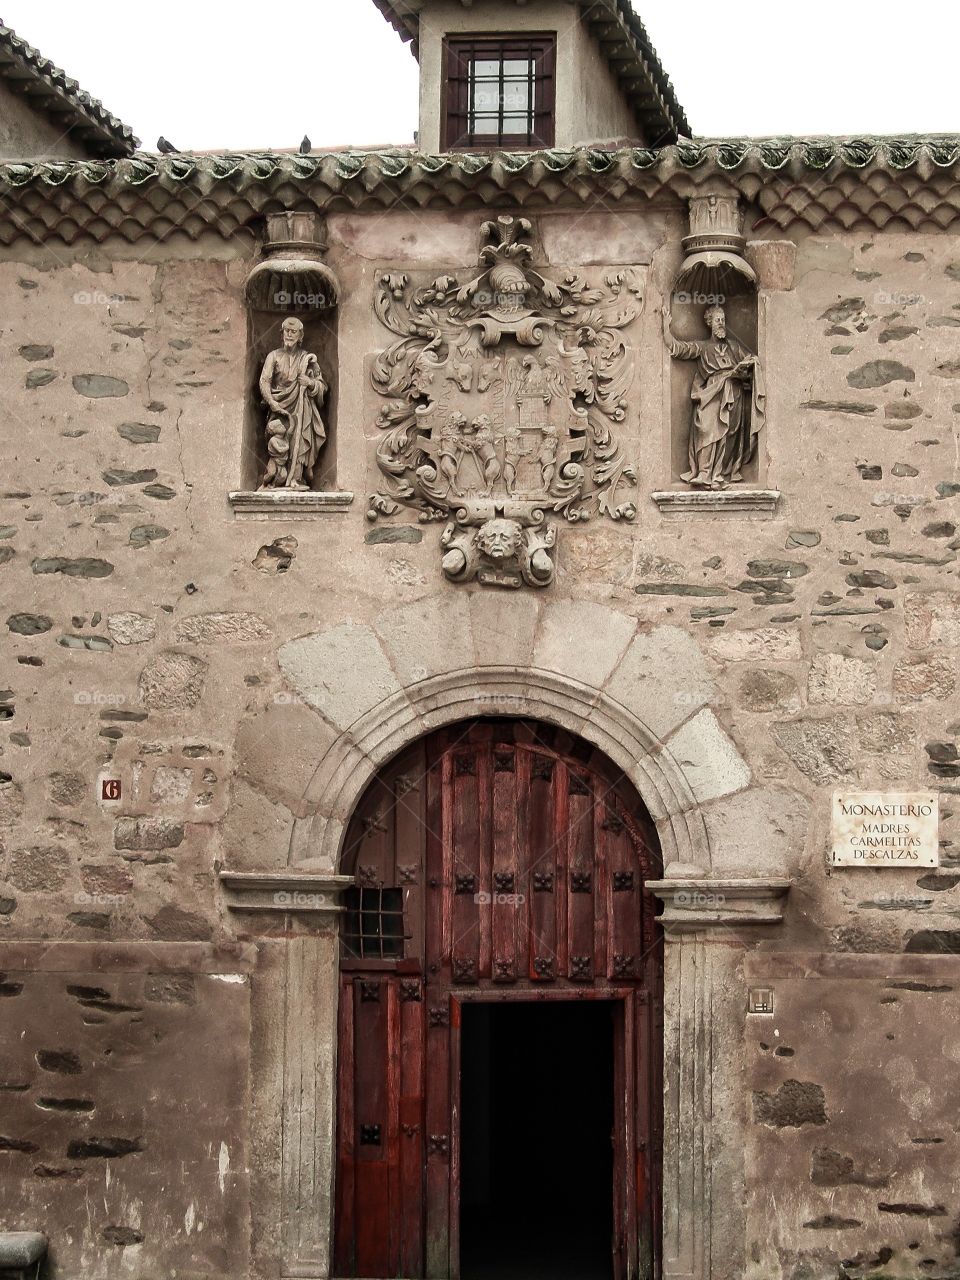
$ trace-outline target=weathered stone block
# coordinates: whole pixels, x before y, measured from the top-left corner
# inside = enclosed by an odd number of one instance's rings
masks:
[[[151,468],[132,470],[115,467],[105,470],[102,474],[104,482],[113,487],[126,486],[146,483],[155,480],[158,474],[156,470]]]
[[[837,653],[818,653],[813,658],[808,677],[808,698],[810,703],[849,704],[863,704],[871,702],[876,694],[877,682],[876,671],[872,663],[861,659],[849,658]]]
[[[130,443],[137,444],[153,444],[159,441],[161,427],[156,424],[147,424],[135,422],[126,422],[118,425],[116,429],[119,435]]]
[[[236,774],[275,803],[280,803],[297,816],[304,816],[309,808],[308,792],[322,759],[337,737],[337,731],[312,708],[288,694],[281,694],[257,714],[242,719],[235,745]],[[296,743],[296,749],[290,752],[290,743]]]
[[[912,745],[916,732],[916,724],[910,716],[896,711],[877,711],[858,715],[856,719],[860,746],[866,752],[879,755],[906,750]]]
[[[14,887],[25,892],[41,892],[61,889],[67,881],[71,867],[71,859],[67,849],[57,846],[36,846],[14,850],[11,858],[7,878]]]
[[[73,807],[79,804],[84,798],[88,789],[87,780],[80,775],[67,773],[55,772],[48,777],[48,791],[51,802],[60,806]]]
[[[954,646],[960,645],[960,594],[947,592],[929,592],[924,594],[912,593],[907,596],[904,603],[904,614],[908,645],[913,648],[937,647],[941,645]]]
[[[206,663],[192,656],[173,652],[157,654],[142,672],[139,681],[141,701],[147,706],[153,709],[165,711],[185,710],[196,706],[202,695],[207,667]]]
[[[212,935],[213,929],[209,921],[195,913],[186,910],[174,904],[166,904],[152,915],[142,917],[159,939],[165,941],[207,941]]]
[[[819,1084],[794,1080],[788,1080],[783,1082],[774,1094],[761,1091],[754,1092],[754,1122],[777,1127],[801,1127],[807,1124],[819,1125],[827,1123],[824,1090]]]
[[[468,598],[462,593],[452,594],[419,601],[401,608],[387,611],[377,621],[376,630],[400,682],[409,685],[436,675],[466,668],[473,664],[473,639],[470,623]]]
[[[894,381],[914,382],[916,377],[914,370],[898,361],[881,359],[869,362],[850,372],[847,376],[847,381],[850,386],[860,389],[873,388],[884,386]]]
[[[17,613],[9,616],[7,620],[7,627],[13,634],[30,635],[42,634],[49,631],[53,625],[52,619],[44,615],[28,613]]]
[[[765,713],[775,711],[794,713],[800,710],[800,696],[795,680],[787,673],[776,669],[758,668],[741,674],[737,689],[738,703],[746,710],[757,713]]]
[[[855,740],[852,726],[844,719],[836,717],[825,719],[804,719],[773,725],[772,735],[800,772],[814,782],[821,785],[840,780],[852,773],[855,767]]]
[[[145,643],[155,638],[157,631],[156,623],[154,619],[146,615],[133,612],[121,612],[108,615],[107,626],[113,641],[124,646]]]
[[[34,574],[44,574],[61,573],[65,576],[87,578],[101,578],[111,575],[114,571],[114,567],[111,563],[98,558],[84,557],[72,559],[63,557],[35,558],[31,566]]]
[[[759,288],[779,291],[793,289],[796,271],[797,247],[793,241],[783,240],[754,240],[747,242],[746,251],[747,260],[756,272]]]
[[[938,657],[924,658],[919,656],[903,658],[896,663],[893,672],[893,689],[896,696],[905,701],[920,701],[930,699],[946,699],[955,690],[957,677],[957,663],[949,659]]]
[[[376,636],[369,627],[353,622],[329,630],[290,641],[279,650],[280,668],[289,683],[310,705],[314,706],[340,728],[346,728],[365,712],[400,690],[401,686]]]
[[[129,392],[129,385],[125,380],[105,375],[93,373],[73,376],[72,383],[75,391],[84,396],[94,398],[112,398],[126,396]]]
[[[184,824],[164,817],[119,817],[115,823],[114,847],[119,850],[151,851],[180,847],[185,836]]]
[[[662,738],[716,695],[716,686],[706,671],[703,657],[694,638],[680,628],[663,626],[635,636],[608,681],[605,692],[622,704],[648,728],[655,737]]]
[[[622,656],[636,629],[636,620],[604,606],[585,601],[549,602],[544,609],[534,647],[533,666],[547,671],[556,672],[594,687],[602,687]]]
[[[160,765],[154,772],[150,792],[150,803],[160,805],[181,806],[188,798],[194,779],[193,769],[187,768],[177,768]]]
[[[772,627],[766,627],[751,631],[723,631],[712,639],[709,646],[710,654],[719,661],[799,661],[802,657],[802,648],[799,634],[795,631]]]
[[[176,634],[177,641],[201,644],[218,643],[241,643],[267,640],[271,638],[273,632],[263,619],[252,613],[215,612],[181,619]]]
[[[747,786],[751,778],[750,768],[711,710],[705,709],[684,724],[667,740],[666,747],[682,772],[696,800],[701,803],[714,798],[735,792]]]
[[[109,897],[124,895],[130,892],[134,885],[134,879],[130,871],[123,867],[112,865],[103,865],[87,864],[80,867],[81,882],[86,893],[93,898],[103,895]]]
[[[541,604],[536,597],[528,593],[515,592],[508,594],[490,591],[480,591],[469,595],[469,609],[475,648],[475,661],[480,665],[528,665],[532,659],[534,638],[540,616]]]
[[[759,874],[773,877],[794,874],[810,816],[810,802],[798,792],[785,788],[751,787],[734,795],[718,798],[703,807],[703,816],[707,828],[712,856],[711,871],[713,875],[742,876],[748,874]]]
[[[24,800],[22,787],[16,781],[0,779],[0,827],[11,827],[16,825],[22,817]]]
[[[224,847],[228,852],[228,866],[233,870],[263,870],[283,867],[289,862],[293,829],[293,815],[288,807],[275,801],[238,778],[233,784],[223,826]]]

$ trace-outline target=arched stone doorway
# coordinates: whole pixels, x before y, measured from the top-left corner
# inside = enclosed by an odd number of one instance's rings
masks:
[[[434,731],[382,767],[362,795],[348,827],[340,871],[353,878],[341,930],[335,1276],[472,1277],[515,1274],[498,1268],[511,1264],[525,1275],[632,1280],[656,1274],[659,1246],[662,1083],[662,942],[648,883],[662,875],[656,829],[631,783],[599,750],[571,732],[535,720],[498,718],[464,720]]]
[[[557,725],[590,743],[627,778],[656,824],[665,877],[645,886],[663,901],[664,954],[662,1275],[669,1280],[709,1280],[719,1260],[731,1274],[742,1266],[742,1132],[726,1091],[737,1070],[744,1005],[742,958],[761,932],[779,923],[789,886],[780,794],[756,781],[709,703],[714,693],[693,637],[669,624],[649,629],[609,606],[576,602],[466,592],[434,604],[420,600],[385,611],[370,625],[347,622],[302,637],[281,649],[280,666],[296,695],[259,718],[253,737],[269,740],[284,794],[299,813],[283,857],[219,871],[226,904],[249,936],[283,931],[283,964],[274,987],[263,994],[264,1018],[276,1031],[258,1073],[257,1091],[266,1114],[279,1117],[277,1156],[264,1159],[256,1214],[259,1224],[274,1224],[282,1278],[324,1280],[335,1275],[333,1251],[341,898],[355,880],[341,873],[347,829],[367,785],[403,751],[429,733],[479,715],[524,717]],[[316,760],[306,787],[290,765],[293,760]],[[273,1238],[265,1228],[260,1235],[266,1258]],[[310,725],[302,706],[317,712]],[[716,1087],[725,1101],[714,1107]]]

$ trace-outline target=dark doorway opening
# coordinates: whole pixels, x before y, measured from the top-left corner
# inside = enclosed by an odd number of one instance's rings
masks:
[[[614,1073],[614,1004],[609,1001],[522,1001],[507,1003],[470,1003],[463,1006],[461,1078],[461,1280],[612,1280]]]

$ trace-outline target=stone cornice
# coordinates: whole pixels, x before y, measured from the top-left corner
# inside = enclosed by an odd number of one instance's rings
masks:
[[[644,206],[652,200],[681,202],[704,192],[735,192],[750,206],[745,232],[761,239],[799,230],[873,228],[946,230],[960,223],[960,135],[901,138],[714,139],[689,141],[657,150],[578,148],[574,150],[432,156],[409,150],[351,151],[309,155],[274,153],[154,156],[141,154],[118,160],[0,164],[0,244],[162,241],[177,232],[194,241],[207,233],[226,239],[257,233],[259,220],[268,213],[293,208],[323,212],[378,211],[389,208],[583,208],[597,203]]]
[[[646,887],[666,905],[659,919],[666,935],[719,928],[778,924],[782,922],[784,904],[792,882],[787,878],[685,876],[646,882]]]
[[[340,899],[342,892],[355,883],[354,877],[291,867],[269,872],[237,872],[224,869],[219,872],[219,879],[228,907],[236,911],[244,911],[322,915],[337,913],[342,909]]]

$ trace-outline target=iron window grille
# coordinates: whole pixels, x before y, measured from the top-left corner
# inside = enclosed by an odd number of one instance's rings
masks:
[[[347,954],[356,958],[377,959],[403,959],[405,936],[404,928],[403,889],[397,888],[352,886],[344,895],[345,910],[342,933],[343,946]]]
[[[548,34],[446,38],[444,49],[446,94],[444,137],[446,149],[484,148],[505,149],[553,146],[555,133],[555,87],[556,37]]]

